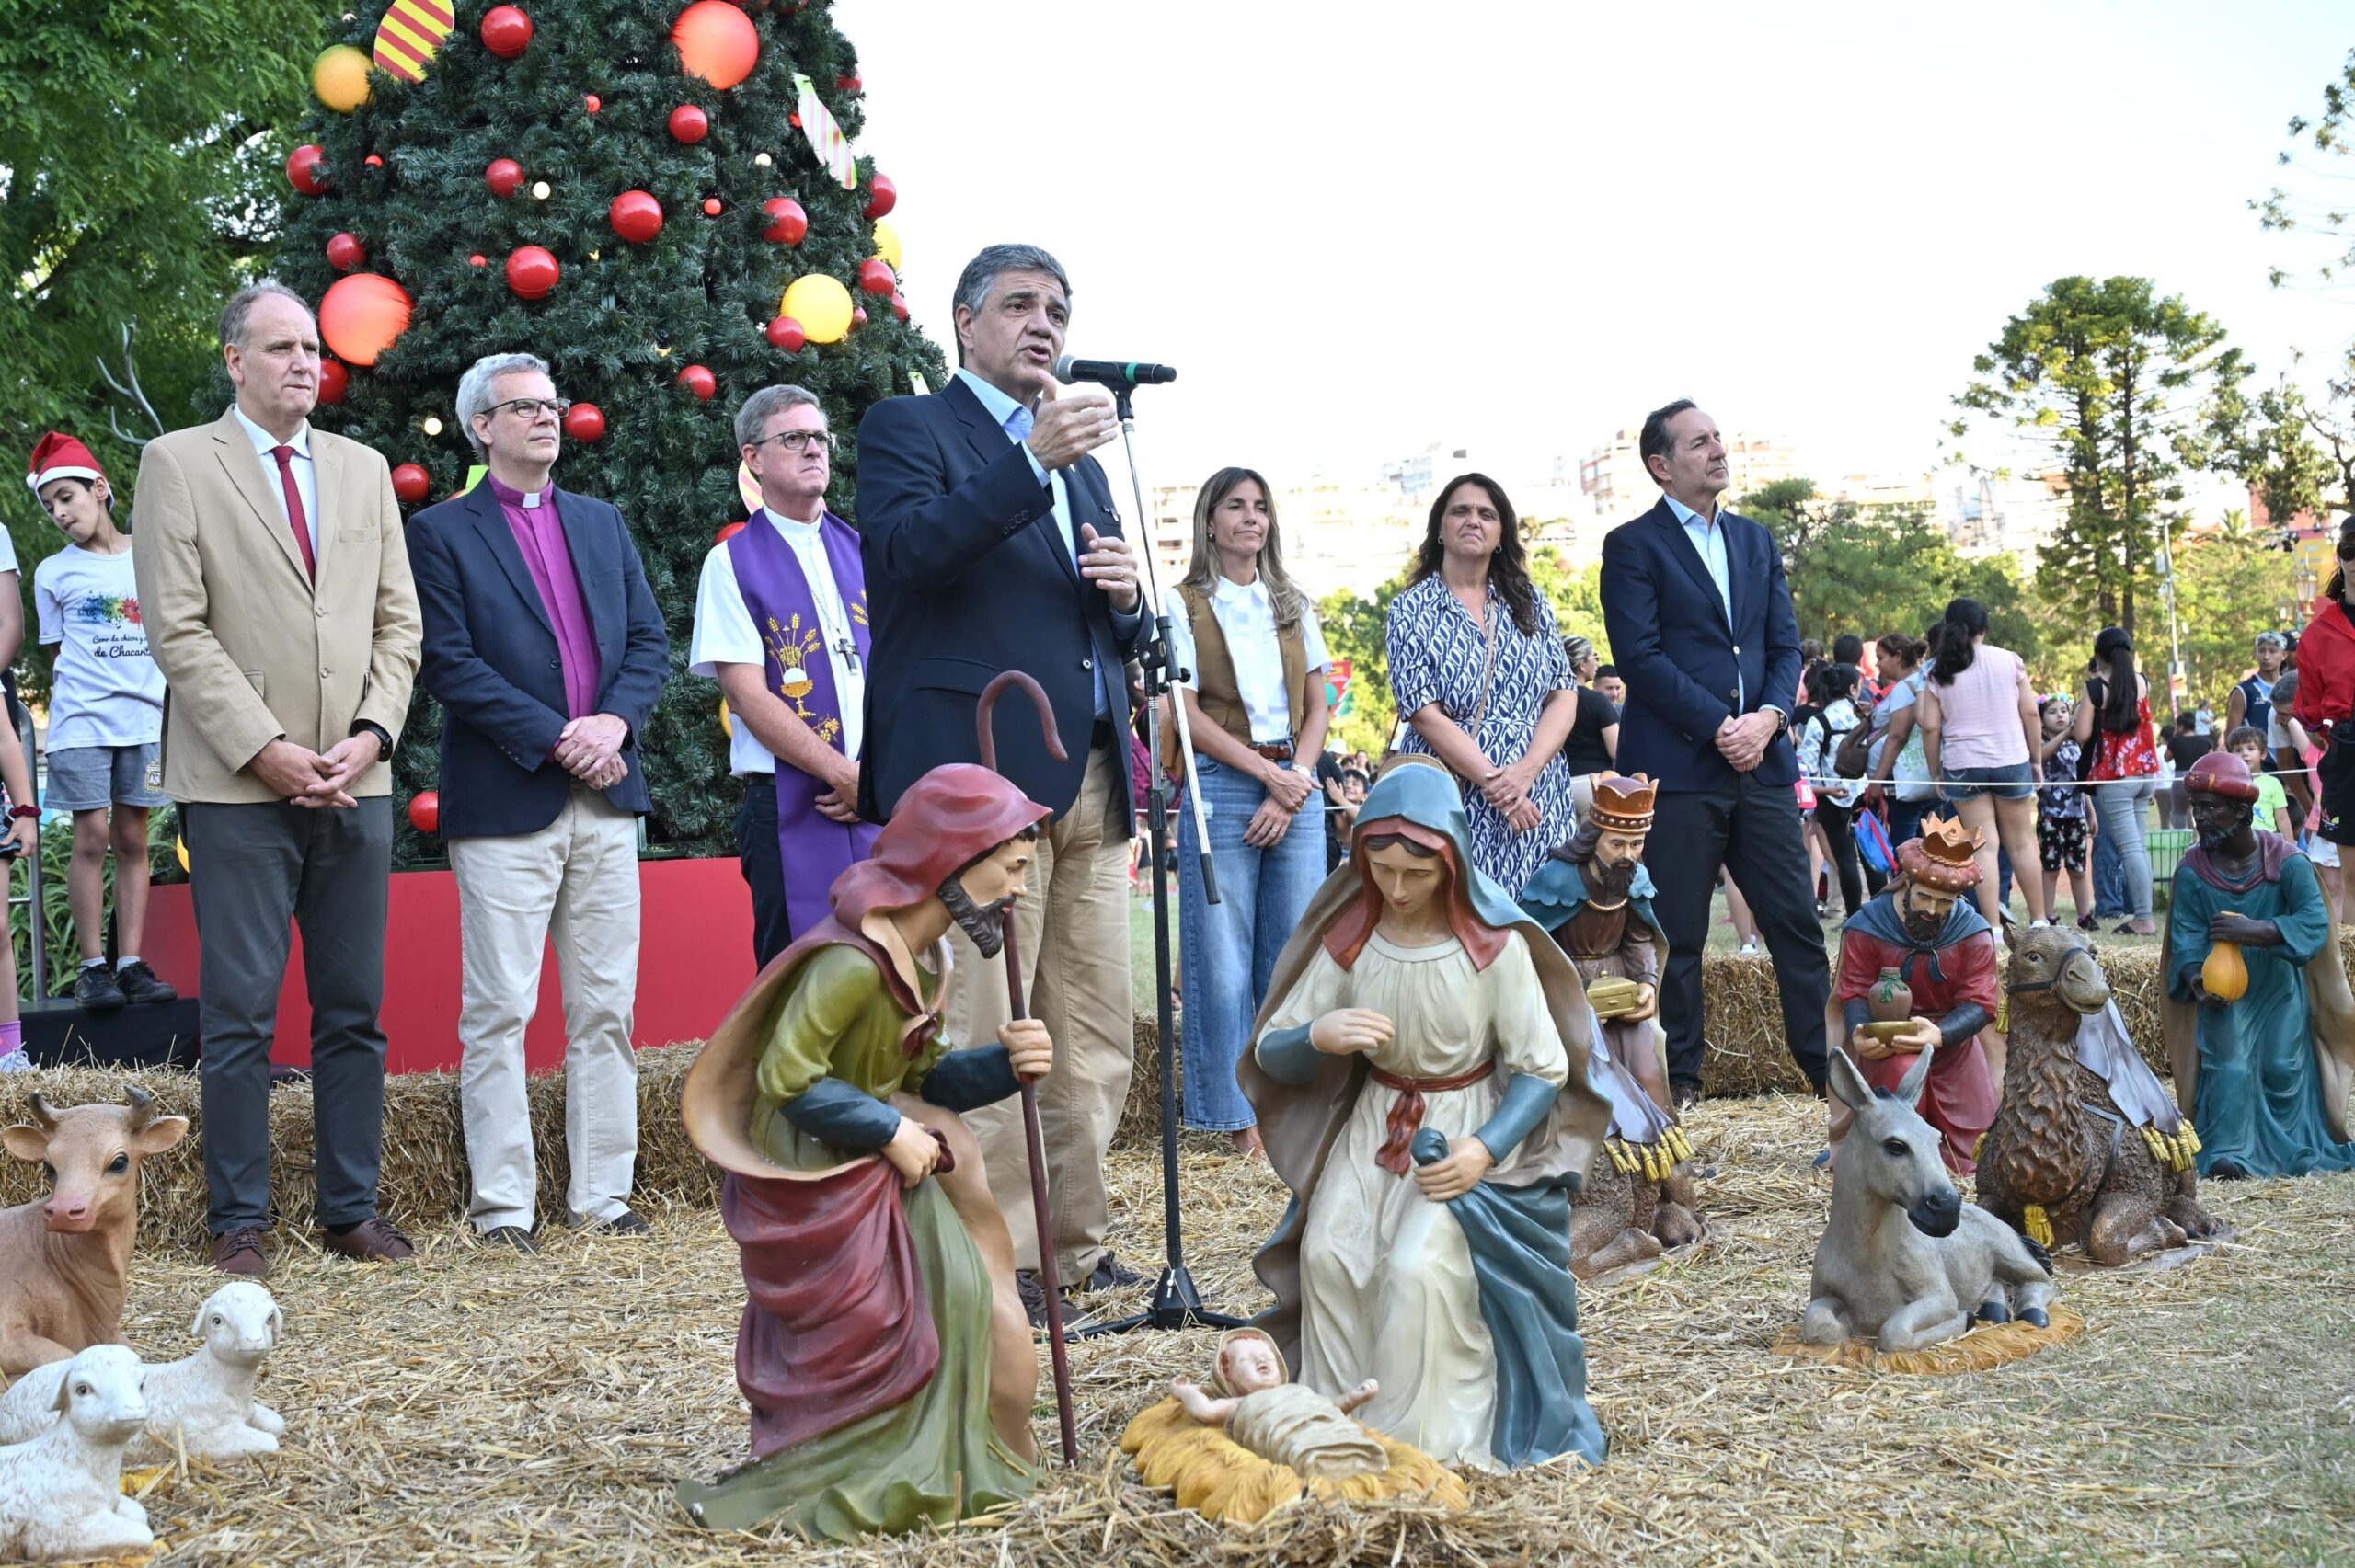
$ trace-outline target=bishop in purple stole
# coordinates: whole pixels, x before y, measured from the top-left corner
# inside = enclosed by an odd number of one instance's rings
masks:
[[[739,589],[764,642],[765,681],[820,740],[841,751],[844,744],[842,704],[829,651],[829,616],[820,615],[813,589],[793,547],[761,511],[727,542]],[[844,868],[867,857],[880,826],[865,822],[844,825],[820,814],[815,803],[827,791],[821,781],[778,758],[775,777],[780,861],[790,930],[797,938],[831,914],[830,889]],[[829,510],[821,514],[821,539],[846,613],[833,639],[849,636],[855,667],[864,669],[870,639],[858,535],[848,524]]]

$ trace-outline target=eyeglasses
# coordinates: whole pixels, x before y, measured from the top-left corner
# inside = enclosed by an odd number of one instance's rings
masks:
[[[821,430],[787,430],[760,439],[746,444],[755,447],[774,441],[781,443],[786,451],[799,453],[813,450],[830,452],[835,444],[831,433]]]
[[[537,421],[545,412],[561,419],[573,406],[571,400],[559,398],[548,399],[523,397],[493,405],[487,412],[494,416],[500,408],[512,408],[528,423]]]

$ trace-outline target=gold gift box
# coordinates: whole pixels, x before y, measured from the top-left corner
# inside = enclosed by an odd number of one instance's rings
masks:
[[[1599,1018],[1610,1019],[1624,1016],[1637,1011],[1640,1001],[1640,988],[1637,982],[1623,977],[1602,977],[1588,984],[1586,994],[1591,1009]]]

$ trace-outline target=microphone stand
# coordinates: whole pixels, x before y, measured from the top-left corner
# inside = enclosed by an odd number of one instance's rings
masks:
[[[1158,580],[1154,521],[1144,500],[1135,453],[1132,387],[1112,386],[1131,476],[1144,570],[1140,579],[1141,606],[1153,630],[1139,657],[1146,697],[1148,750],[1152,753],[1147,805],[1152,884],[1165,1244],[1165,1263],[1146,1310],[1132,1316],[1075,1328],[1073,1337],[1086,1339],[1139,1329],[1178,1330],[1192,1326],[1240,1327],[1248,1320],[1207,1310],[1185,1263],[1178,1195],[1176,1029],[1171,1001],[1171,948],[1167,878],[1171,785],[1161,762],[1161,697],[1169,696],[1197,834],[1200,870],[1208,903],[1221,902],[1186,706],[1174,693],[1189,672],[1173,668],[1168,609]]]

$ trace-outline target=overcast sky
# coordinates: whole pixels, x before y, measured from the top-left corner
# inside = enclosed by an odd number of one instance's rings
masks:
[[[1816,475],[1927,468],[1970,360],[2047,281],[2067,273],[2142,273],[2221,319],[2270,376],[2295,346],[2323,351],[2355,336],[2355,299],[2270,290],[2268,265],[2301,254],[2258,230],[2246,202],[2273,183],[2290,115],[2309,112],[2355,39],[2355,8],[2342,4],[1972,0],[1968,6],[1686,3],[1672,7],[1466,0],[1413,6],[1326,0],[1225,0],[1004,7],[936,0],[835,0],[836,22],[857,44],[869,113],[861,144],[896,181],[910,304],[946,349],[954,275],[980,244],[1018,238],[1048,246],[1074,277],[1074,353],[1169,361],[1183,378],[1141,397],[1147,479],[1189,484],[1224,462],[1256,465],[1287,486],[1320,464],[1348,474],[1442,440],[1520,464],[1587,448],[1671,396],[1695,396],[1724,426],[1795,439]]]

